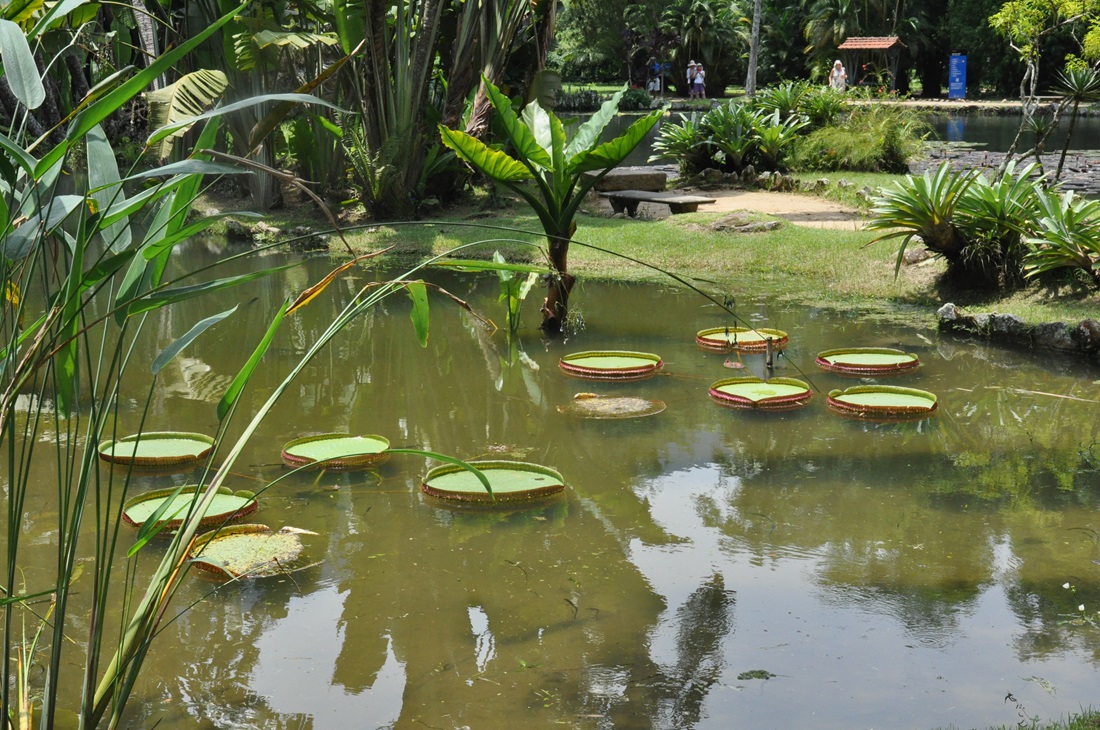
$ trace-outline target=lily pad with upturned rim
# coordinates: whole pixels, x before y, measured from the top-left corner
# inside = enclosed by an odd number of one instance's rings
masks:
[[[777,351],[785,349],[789,343],[788,333],[780,330],[765,328],[722,327],[700,330],[696,336],[696,344],[703,349],[724,353],[734,351],[753,353],[765,352],[767,348],[767,341],[771,340],[772,349]]]
[[[919,366],[919,358],[914,354],[891,348],[840,348],[821,352],[817,355],[816,362],[821,368],[843,374],[862,375],[888,375],[906,372]]]
[[[838,389],[830,392],[827,399],[828,406],[839,414],[855,418],[873,420],[901,420],[920,419],[931,415],[938,406],[937,397],[932,393],[918,389],[881,385],[862,385],[842,390]]]
[[[780,411],[797,409],[807,404],[812,398],[812,391],[806,383],[800,380],[782,377],[772,378],[767,381],[751,376],[728,378],[716,382],[710,387],[709,395],[715,402],[727,407],[768,411]]]
[[[474,473],[456,464],[447,464],[430,470],[424,478],[421,490],[426,494],[447,503],[470,506],[511,506],[534,503],[555,496],[565,489],[564,477],[554,469],[533,463],[499,460],[469,461],[472,466],[482,471],[492,487],[493,495],[489,494]]]
[[[302,534],[313,535],[317,533],[292,527],[284,527],[274,532],[269,526],[260,524],[244,524],[230,526],[198,536],[188,554],[188,558],[195,567],[207,573],[226,579],[267,577],[286,574],[314,566],[317,562],[302,563],[301,555],[304,549],[300,538]]]
[[[98,445],[98,452],[101,459],[111,463],[147,468],[165,468],[185,466],[199,462],[208,455],[214,444],[214,438],[203,434],[183,432],[146,432],[125,436],[116,440],[105,440]]]
[[[632,396],[621,397],[592,395],[584,398],[577,397],[569,404],[557,406],[557,410],[563,414],[586,419],[601,419],[608,420],[638,418],[662,413],[666,408],[665,401],[649,399]]]
[[[196,493],[206,488],[199,486],[186,486],[181,489],[167,488],[138,495],[123,503],[123,521],[140,528],[170,498],[172,503],[161,513],[160,525],[162,529],[170,531],[178,528],[181,524],[195,498]],[[247,491],[234,492],[226,487],[220,487],[199,524],[200,529],[234,519],[240,519],[256,511],[258,504],[255,495]]]
[[[384,437],[376,435],[320,434],[292,440],[283,446],[282,459],[286,465],[292,467],[313,466],[330,471],[346,471],[376,467],[386,462],[389,458],[389,454],[384,452],[391,446],[389,440]]]
[[[654,376],[663,366],[663,362],[659,356],[651,353],[628,351],[586,351],[568,355],[561,358],[558,365],[565,374],[575,377],[592,380],[632,381],[645,379]]]

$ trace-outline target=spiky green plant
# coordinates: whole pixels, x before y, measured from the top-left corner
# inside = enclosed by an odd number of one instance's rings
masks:
[[[1069,191],[1064,194],[1050,193],[1039,196],[1040,214],[1035,234],[1027,240],[1032,249],[1024,256],[1024,266],[1029,277],[1035,277],[1045,272],[1066,267],[1079,269],[1087,275],[1094,286],[1100,289],[1100,201],[1080,197]]]

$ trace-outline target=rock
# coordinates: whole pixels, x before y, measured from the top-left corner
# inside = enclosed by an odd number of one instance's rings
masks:
[[[1076,327],[1071,330],[1070,334],[1079,349],[1085,352],[1100,353],[1100,323],[1092,319],[1088,319],[1080,322]]]
[[[295,240],[290,243],[290,247],[296,250],[303,251],[314,251],[327,250],[330,246],[332,236],[325,234],[305,235],[305,237]]]
[[[960,310],[952,303],[946,303],[938,309],[936,313],[938,318],[941,323],[948,322],[953,322],[959,319],[961,315]]]
[[[253,227],[249,224],[238,221],[234,219],[226,219],[226,235],[230,240],[243,241],[250,241],[253,237]]]
[[[665,190],[667,186],[667,175],[664,171],[642,166],[627,166],[613,169],[595,185],[595,190],[605,192],[628,190],[638,190],[654,192],[660,192]],[[591,177],[596,177],[598,173],[594,172],[584,173]]]
[[[820,191],[825,189],[829,187],[830,183],[829,178],[818,178],[814,183],[814,189]]]
[[[989,328],[992,334],[996,334],[1009,339],[1022,340],[1027,338],[1029,333],[1029,326],[1020,318],[1011,314],[993,314],[989,316]]]
[[[708,168],[702,171],[702,177],[705,182],[710,183],[718,183],[722,181],[722,175],[721,171],[713,168]]]
[[[849,181],[842,178],[837,183],[837,188],[846,189],[854,184]]]
[[[1066,323],[1060,322],[1037,324],[1031,328],[1032,342],[1033,346],[1042,349],[1050,349],[1066,351],[1073,351],[1077,349],[1077,345],[1071,334],[1072,330]]]
[[[296,237],[307,236],[314,232],[312,229],[306,226],[296,226],[290,229],[289,233],[292,237]]]
[[[746,183],[751,182],[756,179],[757,175],[754,165],[748,164],[742,171],[741,175],[741,179]]]
[[[906,248],[903,258],[904,265],[914,265],[933,258],[934,254],[926,248],[919,248],[915,249],[911,246]]]

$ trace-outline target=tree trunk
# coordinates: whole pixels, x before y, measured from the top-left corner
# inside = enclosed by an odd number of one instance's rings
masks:
[[[755,0],[752,24],[747,76],[745,85],[747,97],[752,98],[755,94],[760,41],[760,30],[762,10],[762,0]]]
[[[542,307],[543,318],[541,327],[546,335],[557,336],[564,328],[568,314],[568,303],[569,295],[576,281],[575,277],[568,273],[567,258],[570,239],[577,228],[574,221],[568,231],[563,231],[557,236],[549,237],[549,249],[551,264],[553,269],[547,285],[547,294]]]

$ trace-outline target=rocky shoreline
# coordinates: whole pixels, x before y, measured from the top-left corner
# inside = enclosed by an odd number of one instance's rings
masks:
[[[995,171],[1004,159],[1004,153],[986,151],[967,146],[948,143],[935,143],[927,146],[925,153],[921,158],[910,162],[910,173],[918,175],[947,161],[956,168]],[[1070,150],[1066,158],[1061,180],[1062,188],[1095,197],[1100,196],[1100,150]],[[1057,168],[1061,151],[1041,155],[1043,170],[1052,175]],[[1029,157],[1017,165],[1035,161],[1035,157]]]
[[[999,343],[1036,349],[1076,354],[1100,366],[1100,322],[1093,319],[1083,320],[1075,325],[1059,322],[1030,325],[1015,315],[994,313],[969,315],[952,303],[946,303],[937,312],[939,330],[974,337],[979,337]]]

